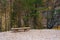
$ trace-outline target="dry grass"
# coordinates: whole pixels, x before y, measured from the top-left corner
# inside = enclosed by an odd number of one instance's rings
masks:
[[[52,29],[55,29],[60,30],[60,24],[59,26],[56,26]]]

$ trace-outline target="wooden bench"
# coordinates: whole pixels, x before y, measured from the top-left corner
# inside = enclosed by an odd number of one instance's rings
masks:
[[[30,29],[30,27],[23,27],[19,28],[12,28],[10,29],[14,32],[23,32],[31,30]]]

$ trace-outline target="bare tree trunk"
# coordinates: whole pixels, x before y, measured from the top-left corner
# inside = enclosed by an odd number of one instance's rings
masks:
[[[1,11],[0,11],[0,31],[1,31]],[[0,10],[1,10],[1,5],[0,5]],[[0,3],[1,4],[1,3]]]
[[[1,15],[2,14],[0,10],[0,31],[3,31],[1,29],[2,28],[2,15]],[[1,9],[0,9],[1,10]]]
[[[5,31],[6,25],[5,17],[5,13],[3,13],[2,18],[2,31]]]
[[[10,28],[10,0],[7,0],[6,8],[6,12],[5,16],[6,20],[5,19],[6,23],[6,30],[9,30]]]
[[[0,1],[1,2],[0,9],[0,16],[1,20],[0,18],[1,24],[0,26],[1,30],[1,31],[5,31],[5,16],[4,12],[6,12],[2,9],[4,9],[2,5],[3,5],[1,1],[3,0]]]
[[[24,12],[23,11],[19,13],[18,14],[18,26],[20,27],[24,27],[24,23],[23,16]]]

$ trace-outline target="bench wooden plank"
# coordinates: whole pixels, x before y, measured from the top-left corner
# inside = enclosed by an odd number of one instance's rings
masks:
[[[10,28],[13,29],[30,29],[30,27],[22,27],[20,28]]]
[[[25,31],[23,32],[30,30],[30,27],[22,27],[20,28],[11,28],[11,30],[15,32],[20,32],[18,31],[22,32]]]

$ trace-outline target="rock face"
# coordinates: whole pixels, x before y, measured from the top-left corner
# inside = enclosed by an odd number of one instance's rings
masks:
[[[47,29],[39,30],[35,29],[37,30],[32,29],[34,30],[31,30],[27,32],[22,32],[12,33],[11,31],[5,32],[1,32],[0,35],[0,40],[60,40],[60,30],[51,30]]]

